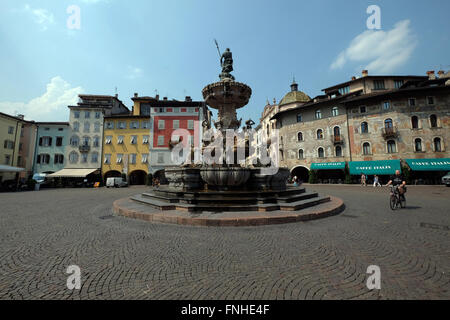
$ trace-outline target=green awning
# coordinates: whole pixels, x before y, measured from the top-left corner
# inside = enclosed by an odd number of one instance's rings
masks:
[[[351,175],[360,175],[363,173],[367,175],[375,175],[373,174],[382,175],[388,175],[395,174],[395,170],[401,170],[400,160],[381,160],[377,161],[357,161],[349,162],[349,170]]]
[[[437,159],[405,159],[406,162],[413,171],[450,171],[450,158],[445,158],[439,159],[435,158]]]
[[[345,169],[345,162],[325,162],[321,163],[312,163],[310,169],[313,170],[326,170],[341,169]]]

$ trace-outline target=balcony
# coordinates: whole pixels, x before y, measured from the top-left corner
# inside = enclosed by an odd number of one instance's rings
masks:
[[[343,145],[344,143],[344,137],[341,135],[331,135],[331,139],[333,144],[336,145]]]
[[[394,127],[384,127],[382,130],[382,135],[384,139],[394,138],[398,137],[398,132],[397,127],[393,126]]]
[[[80,153],[88,153],[90,150],[90,146],[88,145],[80,145],[79,148]]]

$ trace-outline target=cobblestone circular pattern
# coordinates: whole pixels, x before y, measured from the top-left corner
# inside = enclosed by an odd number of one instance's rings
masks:
[[[450,299],[450,244],[449,229],[450,187],[409,187],[407,198],[407,209],[393,212],[389,209],[387,189],[352,186],[313,186],[320,194],[331,194],[343,199],[346,205],[344,213],[323,219],[296,223],[251,227],[199,227],[154,223],[112,215],[113,201],[144,191],[138,188],[120,189],[64,189],[0,194],[0,299],[446,299]],[[66,269],[70,265],[78,265],[81,269],[82,290],[68,290]],[[369,265],[379,265],[381,272],[381,290],[369,290],[366,286]]]

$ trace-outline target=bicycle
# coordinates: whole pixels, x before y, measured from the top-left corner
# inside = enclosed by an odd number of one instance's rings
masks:
[[[391,186],[390,191],[390,208],[393,210],[395,210],[400,207],[401,208],[405,208],[406,206],[406,200],[404,194],[400,194],[399,189],[398,191],[398,186]]]

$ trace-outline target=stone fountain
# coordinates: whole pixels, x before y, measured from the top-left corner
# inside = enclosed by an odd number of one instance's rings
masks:
[[[160,210],[181,210],[200,214],[204,212],[219,212],[237,211],[241,212],[254,211],[262,212],[279,210],[286,211],[294,211],[318,205],[329,201],[331,197],[321,197],[315,192],[307,192],[304,188],[296,187],[287,187],[287,180],[290,174],[288,168],[278,168],[274,174],[266,174],[264,166],[250,165],[245,161],[237,161],[230,164],[224,160],[229,156],[236,161],[239,140],[235,138],[227,152],[218,162],[179,166],[165,169],[165,176],[170,183],[131,198],[132,200],[149,205]],[[252,91],[248,85],[236,81],[230,72],[233,71],[233,61],[231,52],[228,48],[221,56],[222,73],[219,75],[220,81],[207,85],[202,91],[205,102],[210,107],[218,110],[218,118],[214,125],[225,147],[227,143],[226,132],[230,130],[239,130],[242,121],[237,119],[236,110],[245,106],[249,101]],[[203,152],[211,151],[212,146],[211,141],[204,141],[202,148]],[[245,157],[248,157],[249,147],[248,141],[244,141]],[[252,123],[250,119],[247,123],[247,129],[251,128]]]

